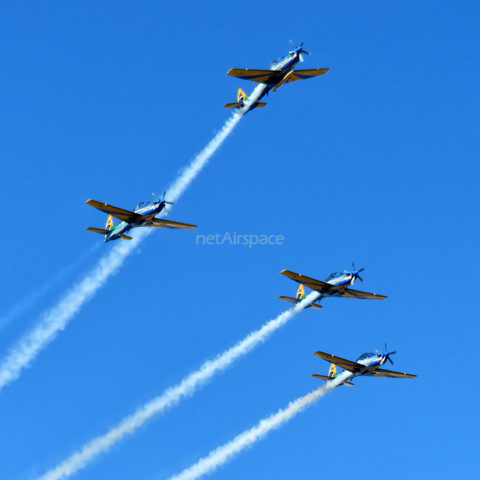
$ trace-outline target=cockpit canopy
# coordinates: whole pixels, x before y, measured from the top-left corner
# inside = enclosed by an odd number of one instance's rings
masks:
[[[325,281],[327,282],[333,279],[342,277],[346,275],[345,272],[335,272],[337,273],[332,273]]]
[[[144,208],[150,205],[153,205],[153,202],[147,201],[143,201],[145,202],[141,202],[135,206],[134,211],[136,211],[142,208]]]
[[[362,360],[369,359],[374,357],[381,356],[381,354],[369,353],[365,353],[358,357],[357,362],[361,361]]]
[[[283,61],[286,57],[282,57],[284,56],[277,58],[279,59],[274,60],[270,66],[271,70],[273,68]]]

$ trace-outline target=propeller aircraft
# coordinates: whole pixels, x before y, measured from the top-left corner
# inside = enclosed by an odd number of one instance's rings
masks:
[[[152,202],[145,201],[138,204],[133,211],[126,210],[93,200],[87,200],[87,204],[109,215],[105,229],[100,229],[91,227],[87,228],[88,231],[105,235],[105,242],[116,240],[120,238],[126,240],[132,240],[132,237],[127,235],[132,228],[141,227],[163,228],[174,229],[196,229],[198,226],[155,218],[163,211],[167,215],[166,204],[172,204],[174,203],[165,201],[165,197],[161,200],[154,194],[157,200]],[[114,221],[112,217],[119,219],[121,223],[115,226]]]
[[[318,351],[313,354],[332,363],[328,376],[313,374],[312,377],[327,381],[333,380],[339,373],[336,368],[337,366],[351,373],[350,377],[339,385],[354,386],[349,380],[359,376],[368,376],[394,378],[405,378],[412,379],[417,377],[417,375],[397,372],[379,368],[385,364],[387,360],[393,365],[395,363],[391,360],[390,356],[397,353],[396,351],[390,352],[387,351],[387,346],[385,343],[385,352],[375,351],[378,353],[364,353],[354,362],[337,357],[333,355]]]
[[[328,72],[329,68],[325,68],[305,70],[294,70],[295,66],[300,62],[304,61],[303,55],[310,55],[310,53],[303,49],[303,41],[299,47],[295,46],[294,50],[290,51],[288,56],[279,58],[272,63],[269,70],[241,69],[232,69],[226,74],[228,75],[262,84],[262,87],[251,104],[246,107],[247,95],[240,89],[238,90],[236,103],[227,103],[224,108],[239,108],[243,110],[243,115],[256,108],[262,108],[267,104],[259,101],[272,90],[276,92],[282,85],[323,75]]]
[[[281,274],[284,275],[298,283],[320,293],[320,297],[316,301],[320,302],[322,298],[331,297],[383,300],[387,298],[386,296],[359,291],[348,288],[354,284],[357,279],[364,282],[360,274],[364,269],[356,270],[352,262],[353,269],[352,273],[348,271],[333,273],[323,282],[309,277],[286,270],[282,271]],[[302,298],[298,298],[298,293],[296,298],[281,296],[278,299],[294,303],[299,303]],[[314,302],[311,306],[315,308],[321,307]]]

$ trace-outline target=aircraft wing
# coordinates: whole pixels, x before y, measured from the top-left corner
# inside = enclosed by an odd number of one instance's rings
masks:
[[[366,292],[358,291],[351,289],[348,288],[343,291],[337,293],[336,296],[347,298],[368,299],[379,300],[383,300],[387,298],[387,296],[380,295],[378,294],[374,294]]]
[[[417,378],[417,375],[415,375],[404,373],[397,372],[384,369],[377,369],[368,374],[369,375],[377,377],[399,378],[408,378],[410,379]]]
[[[126,210],[103,203],[93,200],[89,200],[85,203],[97,209],[122,221],[126,221],[127,223],[131,223],[137,220],[142,218],[140,214]]]
[[[360,371],[365,370],[365,366],[361,364],[337,357],[333,355],[318,351],[313,354],[333,364],[351,372],[356,373]]]
[[[282,274],[298,283],[305,285],[314,290],[321,293],[324,293],[332,290],[332,285],[309,277],[286,270],[284,270],[280,273]]]
[[[165,220],[156,218],[152,218],[150,222],[150,226],[156,228],[180,229],[196,229],[197,227],[198,226],[189,224],[170,221]]]
[[[322,69],[300,70],[294,70],[292,74],[285,83],[291,83],[296,81],[303,80],[307,79],[326,74],[329,70],[329,68],[322,68]]]
[[[268,83],[277,82],[284,76],[285,76],[285,72],[281,72],[272,70],[265,70],[243,69],[232,69],[226,74],[228,75],[243,79],[248,80],[259,83],[263,83],[268,84]]]

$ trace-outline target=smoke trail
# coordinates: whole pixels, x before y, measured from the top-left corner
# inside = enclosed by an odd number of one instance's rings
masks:
[[[226,138],[241,119],[243,115],[242,111],[238,111],[229,119],[220,131],[205,148],[185,170],[181,176],[169,190],[169,194],[175,198],[179,198],[185,190],[187,185],[197,176],[199,172],[205,165],[213,154],[220,146]],[[251,95],[245,103],[245,109],[254,102],[255,102],[260,92],[262,85],[256,87]]]
[[[39,480],[56,480],[67,477],[83,468],[98,455],[111,447],[126,435],[132,433],[152,417],[162,412],[167,408],[176,404],[184,397],[193,395],[195,391],[215,374],[220,372],[264,341],[275,331],[297,315],[307,306],[317,300],[320,295],[316,292],[312,292],[306,298],[289,310],[281,314],[276,318],[263,325],[260,329],[253,332],[237,344],[214,359],[206,362],[196,371],[187,376],[177,385],[165,391],[163,395],[157,397],[140,408],[134,413],[126,418],[104,435],[94,439],[82,447],[78,452],[73,454],[59,465],[42,476]]]
[[[59,331],[63,330],[69,322],[85,303],[90,300],[105,283],[110,276],[119,270],[125,260],[151,231],[150,229],[140,229],[132,241],[122,242],[113,248],[111,252],[103,257],[95,268],[63,298],[60,302],[43,316],[38,326],[24,336],[10,350],[6,357],[0,364],[0,390],[7,384],[17,379],[25,367],[29,365],[39,352],[56,337]],[[169,197],[174,201],[178,200],[208,161],[219,148],[243,116],[242,112],[238,111],[229,119],[220,131],[196,157],[169,190]],[[258,91],[256,88],[249,101],[254,101]]]
[[[33,307],[36,302],[46,293],[66,277],[81,263],[96,250],[101,246],[98,242],[86,252],[78,259],[75,262],[61,270],[53,279],[45,283],[29,296],[25,298],[0,317],[0,331],[10,323]]]
[[[231,459],[235,455],[239,453],[247,447],[252,445],[263,438],[273,429],[278,428],[319,399],[331,391],[338,385],[352,375],[350,372],[344,372],[332,381],[330,381],[324,386],[290,403],[286,409],[280,410],[276,413],[262,420],[254,427],[242,433],[226,444],[214,450],[207,456],[201,459],[195,464],[179,474],[172,477],[168,480],[194,480],[208,473],[211,473]]]

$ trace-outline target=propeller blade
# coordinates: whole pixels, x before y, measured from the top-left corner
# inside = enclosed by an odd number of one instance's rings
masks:
[[[163,199],[164,199],[166,195],[166,191],[164,191],[164,194]]]
[[[311,53],[307,51],[303,50],[303,53],[307,55],[311,55]]]
[[[304,43],[302,40],[300,47],[302,47]]]
[[[362,283],[366,283],[365,282],[362,277],[361,278],[358,274],[357,277]]]
[[[376,349],[375,352],[376,350],[376,352],[381,354],[383,352],[380,352],[380,351]]]
[[[300,51],[299,55],[300,61],[303,62],[304,60],[303,55]]]
[[[387,358],[392,365],[394,365],[394,362],[390,359],[392,358],[388,357]]]
[[[291,42],[293,46],[294,44],[295,49],[296,47],[293,41],[291,40],[290,39],[290,44]]]
[[[353,271],[355,271],[355,268],[353,260],[352,263]]]
[[[392,355],[397,353],[395,350],[394,352],[390,352],[389,355]]]
[[[174,205],[174,202],[165,201],[166,204]]]
[[[359,273],[365,270],[365,268],[360,268],[362,269],[358,270],[358,274]]]

